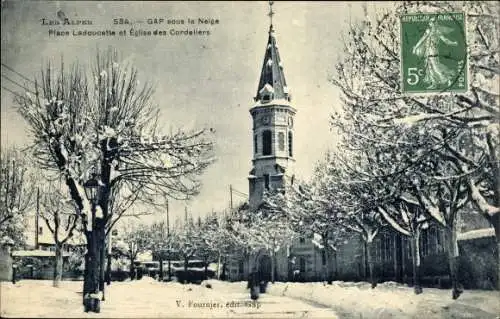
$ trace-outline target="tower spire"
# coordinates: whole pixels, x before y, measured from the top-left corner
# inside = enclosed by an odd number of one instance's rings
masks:
[[[269,10],[268,15],[270,19],[270,24],[268,40],[265,53],[259,82],[257,90],[257,93],[254,98],[255,101],[262,101],[268,103],[272,100],[278,100],[280,99],[290,101],[290,96],[284,75],[283,68],[277,45],[273,27],[273,17],[275,13],[273,9],[274,1],[269,1]]]
[[[275,31],[273,29],[273,22],[272,24],[273,15],[275,14],[272,7],[274,3],[274,1],[269,1],[269,11],[268,15],[270,19],[270,32],[271,32]]]

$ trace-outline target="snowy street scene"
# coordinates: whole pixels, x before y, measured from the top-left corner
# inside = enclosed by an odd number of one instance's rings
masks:
[[[110,286],[110,297],[102,306],[101,313],[84,315],[74,304],[79,302],[81,297],[81,285],[77,282],[66,282],[59,288],[53,288],[50,281],[37,282],[26,280],[14,285],[2,282],[2,301],[11,300],[2,310],[2,316],[11,317],[49,317],[53,318],[108,317],[135,317],[136,312],[147,318],[280,318],[415,318],[420,316],[424,318],[497,318],[500,308],[498,301],[499,293],[494,291],[468,291],[457,302],[448,297],[445,290],[431,289],[428,293],[417,296],[408,288],[389,283],[381,286],[379,291],[373,291],[367,283],[334,282],[332,286],[321,283],[280,283],[272,284],[264,295],[256,301],[249,300],[245,282],[233,282],[233,283],[210,280],[198,285],[173,283],[165,284],[147,278],[141,281],[118,283]],[[39,297],[39,295],[51,296],[50,301]],[[29,308],[25,307],[26,302],[30,304]],[[22,294],[22,299],[16,296]]]
[[[1,12],[0,256],[0,318],[329,318],[350,319],[415,318],[500,318],[500,3],[484,1],[318,2],[46,1],[4,0]]]

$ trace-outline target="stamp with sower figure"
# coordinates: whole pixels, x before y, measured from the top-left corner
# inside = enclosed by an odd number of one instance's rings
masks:
[[[465,28],[465,13],[444,13],[423,13],[402,15],[400,19],[401,41],[401,74],[402,78],[401,91],[408,94],[417,93],[467,92],[468,88],[468,75],[467,48]]]

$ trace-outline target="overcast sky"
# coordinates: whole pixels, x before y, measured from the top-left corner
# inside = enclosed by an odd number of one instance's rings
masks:
[[[106,49],[108,45],[118,48],[122,56],[138,68],[142,80],[151,80],[157,87],[155,99],[161,109],[161,121],[165,127],[213,127],[216,131],[216,150],[218,161],[202,175],[203,186],[200,195],[188,203],[188,211],[197,216],[215,210],[227,208],[229,204],[229,184],[241,192],[248,193],[248,173],[251,168],[252,141],[250,109],[256,91],[265,50],[269,25],[267,2],[158,2],[68,2],[3,1],[1,29],[2,50],[1,57],[2,63],[31,78],[39,75],[42,64],[49,60],[58,62],[62,55],[67,63],[77,61],[89,65],[95,58],[96,48]],[[341,51],[340,36],[350,18],[361,17],[361,3],[323,2],[275,2],[273,23],[287,82],[293,96],[293,104],[298,110],[295,122],[296,175],[300,178],[309,178],[316,161],[320,160],[326,150],[333,147],[336,138],[329,130],[329,114],[340,105],[338,92],[328,80]],[[158,29],[168,31],[174,27],[164,23],[160,25],[113,25],[113,19],[122,17],[134,21],[157,17],[173,19],[201,18],[218,19],[220,24],[212,26],[192,25],[197,29],[210,31],[210,36],[122,37],[49,37],[48,31],[51,27],[41,25],[41,18],[56,20],[59,9],[70,19],[91,19],[94,25],[88,28],[67,26],[54,28],[69,30],[128,30],[132,28],[150,30]],[[29,139],[23,119],[15,111],[12,94],[2,88],[1,95],[1,144],[28,145]],[[172,203],[170,212],[174,215],[183,215],[184,203]],[[21,89],[2,78],[2,86],[20,93]],[[2,74],[15,77],[2,66]],[[245,198],[234,196],[235,203],[242,202]]]

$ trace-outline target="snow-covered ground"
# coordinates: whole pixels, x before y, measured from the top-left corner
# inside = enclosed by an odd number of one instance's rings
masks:
[[[85,314],[81,305],[81,282],[63,282],[60,288],[53,288],[50,281],[39,281],[23,280],[14,285],[10,283],[1,282],[0,299],[0,316],[5,317],[137,317],[145,318],[160,317],[194,318],[227,317],[287,318],[306,317],[333,318],[468,318],[500,319],[500,293],[496,291],[465,291],[458,300],[452,300],[450,290],[425,289],[422,295],[414,295],[412,288],[393,283],[384,283],[371,290],[369,283],[334,282],[332,286],[321,283],[281,283],[269,284],[268,293],[262,294],[257,302],[251,302],[245,281],[232,283],[210,280],[198,285],[183,285],[176,283],[161,283],[146,277],[140,281],[124,282],[117,282],[108,287],[107,300],[103,302],[100,314]],[[206,288],[207,284],[211,285],[212,289]]]
[[[183,285],[176,283],[162,283],[154,281],[150,277],[146,277],[141,280],[129,282],[117,282],[108,287],[107,300],[102,303],[100,314],[84,313],[81,296],[82,282],[63,282],[60,288],[53,288],[50,281],[41,281],[23,280],[14,285],[10,283],[2,282],[0,293],[0,317],[60,317],[64,318],[87,317],[110,317],[117,318],[121,317],[146,318],[208,318],[212,317],[223,318],[247,317],[262,318],[294,318],[299,317],[336,318],[335,313],[329,308],[309,302],[297,300],[287,297],[271,295],[264,295],[255,303],[249,297],[249,292],[245,289],[246,283],[227,285],[216,282],[219,289],[210,289],[202,285]]]
[[[268,293],[277,296],[285,296],[300,300],[308,301],[331,308],[336,312],[339,318],[417,318],[421,319],[434,318],[463,318],[500,319],[500,291],[481,291],[475,290],[465,291],[458,300],[452,300],[450,290],[424,288],[424,294],[415,295],[412,288],[392,282],[382,283],[372,290],[369,283],[363,282],[358,283],[348,282],[334,282],[331,286],[323,283],[277,283],[269,285]],[[214,282],[210,282],[215,290],[228,291],[234,289],[240,289],[245,283]]]

